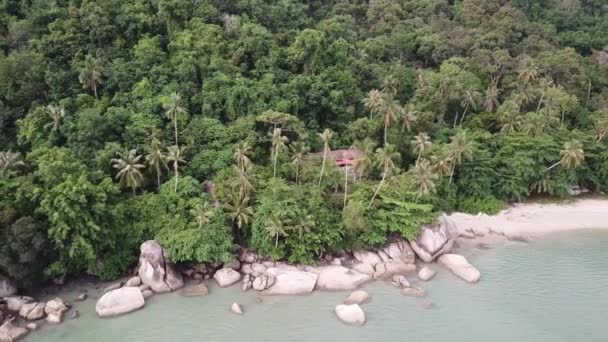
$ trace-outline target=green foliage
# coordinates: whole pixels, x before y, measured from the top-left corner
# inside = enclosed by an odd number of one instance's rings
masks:
[[[458,210],[462,212],[473,214],[484,213],[488,215],[493,215],[498,213],[505,208],[505,203],[499,200],[492,196],[488,196],[486,197],[464,198],[459,200],[458,206]]]

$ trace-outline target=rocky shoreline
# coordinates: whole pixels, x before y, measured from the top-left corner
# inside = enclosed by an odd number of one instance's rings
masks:
[[[207,286],[202,281],[212,279],[221,287],[240,285],[243,291],[254,291],[262,295],[305,295],[316,291],[354,291],[341,303],[336,306],[335,311],[337,318],[348,324],[361,325],[365,323],[365,313],[361,307],[371,296],[358,288],[365,283],[376,280],[388,282],[401,290],[401,294],[406,296],[423,297],[426,291],[421,287],[412,285],[431,280],[436,273],[425,264],[436,261],[457,276],[470,283],[479,282],[480,274],[463,256],[451,253],[454,247],[463,237],[454,223],[448,216],[442,215],[437,225],[422,227],[421,235],[414,241],[409,242],[400,238],[394,238],[383,248],[352,251],[343,250],[333,255],[327,255],[315,265],[293,265],[261,258],[253,250],[241,249],[233,262],[221,265],[197,264],[178,267],[171,262],[162,246],[157,241],[146,241],[141,245],[139,262],[134,276],[125,281],[111,284],[102,290],[103,294],[97,301],[95,309],[98,316],[103,318],[119,316],[143,308],[149,298],[155,295],[178,290],[185,296],[204,296],[208,294]],[[15,290],[6,279],[1,283],[0,318],[4,321],[0,327],[0,341],[17,341],[43,324],[60,324],[71,308],[70,304],[58,297],[46,302],[38,302],[30,297],[15,295]],[[245,314],[242,306],[234,302],[230,310],[236,314]],[[83,292],[75,300],[85,300],[87,295]],[[78,312],[73,309],[69,317],[78,318]],[[465,233],[465,239],[472,238]]]

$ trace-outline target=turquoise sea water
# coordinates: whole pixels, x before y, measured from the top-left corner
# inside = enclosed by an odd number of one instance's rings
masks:
[[[363,305],[368,321],[364,327],[345,326],[336,319],[333,309],[348,294],[341,292],[316,292],[310,296],[290,297],[261,297],[253,292],[242,293],[239,286],[221,290],[210,283],[210,296],[185,299],[176,293],[158,296],[151,299],[142,310],[119,318],[99,319],[94,314],[94,297],[78,305],[81,317],[58,326],[47,326],[28,337],[27,341],[62,342],[111,342],[134,341],[142,342],[237,341],[411,341],[574,342],[608,342],[608,232],[577,232],[560,234],[526,244],[511,243],[488,250],[472,250],[467,253],[470,261],[480,269],[483,278],[477,286],[467,284],[433,264],[440,272],[432,281],[421,285],[429,291],[426,299],[402,297],[396,288],[382,283],[368,284],[365,288],[372,296],[372,302]],[[229,311],[233,301],[243,305],[245,316],[237,316]],[[424,308],[430,301],[438,307],[432,309]]]

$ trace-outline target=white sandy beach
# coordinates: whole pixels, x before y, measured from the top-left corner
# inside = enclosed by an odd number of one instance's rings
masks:
[[[546,204],[536,203],[514,204],[496,215],[491,216],[483,214],[475,215],[456,213],[449,215],[455,222],[461,232],[473,232],[481,234],[494,233],[511,237],[536,237],[540,235],[561,231],[587,229],[608,229],[608,199],[581,199],[562,203],[550,203]]]

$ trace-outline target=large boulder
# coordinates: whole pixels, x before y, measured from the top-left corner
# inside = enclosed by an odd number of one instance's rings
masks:
[[[358,290],[353,292],[344,300],[344,304],[350,305],[351,304],[362,304],[367,302],[370,300],[370,296],[366,291],[360,290]]]
[[[11,320],[4,322],[0,327],[0,342],[10,342],[17,341],[24,337],[24,336],[28,334],[29,330],[25,328],[20,327],[13,325]]]
[[[144,297],[139,289],[135,287],[125,287],[108,292],[103,295],[96,304],[96,312],[101,317],[111,317],[131,312],[137,310],[145,305]]]
[[[384,255],[388,256],[389,260],[385,260],[385,262],[391,260],[399,261],[407,264],[411,264],[415,263],[416,256],[409,243],[402,239],[398,239],[379,251],[379,255],[381,251]]]
[[[352,264],[352,269],[358,272],[372,276],[375,271],[374,266],[371,265],[366,263],[357,263],[353,265]]]
[[[480,279],[480,273],[475,267],[471,265],[465,257],[457,254],[444,254],[439,257],[438,262],[447,268],[453,273],[464,280],[470,283],[477,283]]]
[[[444,214],[439,217],[439,225],[423,225],[421,232],[416,239],[411,241],[410,244],[415,253],[425,262],[431,262],[441,255],[450,252],[456,239],[458,238],[459,234],[458,229],[453,220]]]
[[[316,284],[316,288],[322,290],[352,290],[357,288],[362,284],[372,279],[368,274],[361,273],[351,269],[346,268],[342,266],[335,266],[321,266],[316,269],[316,273],[318,273],[318,278]]]
[[[226,287],[234,284],[240,280],[242,275],[238,272],[230,268],[224,268],[219,270],[214,274],[214,278],[217,282],[220,287]]]
[[[263,294],[272,295],[288,295],[307,294],[313,291],[318,278],[318,274],[310,272],[295,270],[285,270],[277,268],[270,268],[266,270],[266,274],[274,276],[275,282],[271,287],[262,292]]]
[[[337,316],[342,322],[353,325],[361,325],[365,324],[365,313],[358,304],[352,304],[348,305],[346,304],[342,304],[335,307],[335,312]]]
[[[153,240],[143,242],[140,248],[141,253],[139,260],[138,273],[143,284],[149,285],[154,292],[169,292],[181,288],[184,284],[183,279],[180,273],[175,271],[173,263],[169,259],[165,251],[159,243]]]
[[[252,283],[252,285],[253,289],[259,291],[263,291],[273,286],[276,280],[274,276],[269,274],[262,274],[254,279]]]
[[[32,303],[33,302],[33,298],[25,296],[11,296],[13,297],[8,297],[4,298],[5,302],[6,302],[6,306],[9,311],[16,312],[18,313],[23,305],[28,303]]]
[[[45,317],[45,308],[46,304],[38,302],[33,302],[31,303],[23,304],[19,312],[20,316],[27,320],[36,320],[41,319]]]
[[[382,259],[379,255],[372,251],[362,249],[354,252],[353,253],[354,258],[360,263],[368,264],[372,266],[373,266],[384,261]]]
[[[127,281],[124,286],[129,287],[139,287],[141,284],[141,278],[138,276],[134,276]]]
[[[17,291],[15,286],[9,281],[9,279],[1,275],[0,276],[0,297],[6,297],[14,295]]]
[[[47,302],[45,308],[45,312],[47,315],[52,313],[55,312],[59,313],[63,313],[69,310],[71,305],[67,303],[60,298],[56,298]]]

